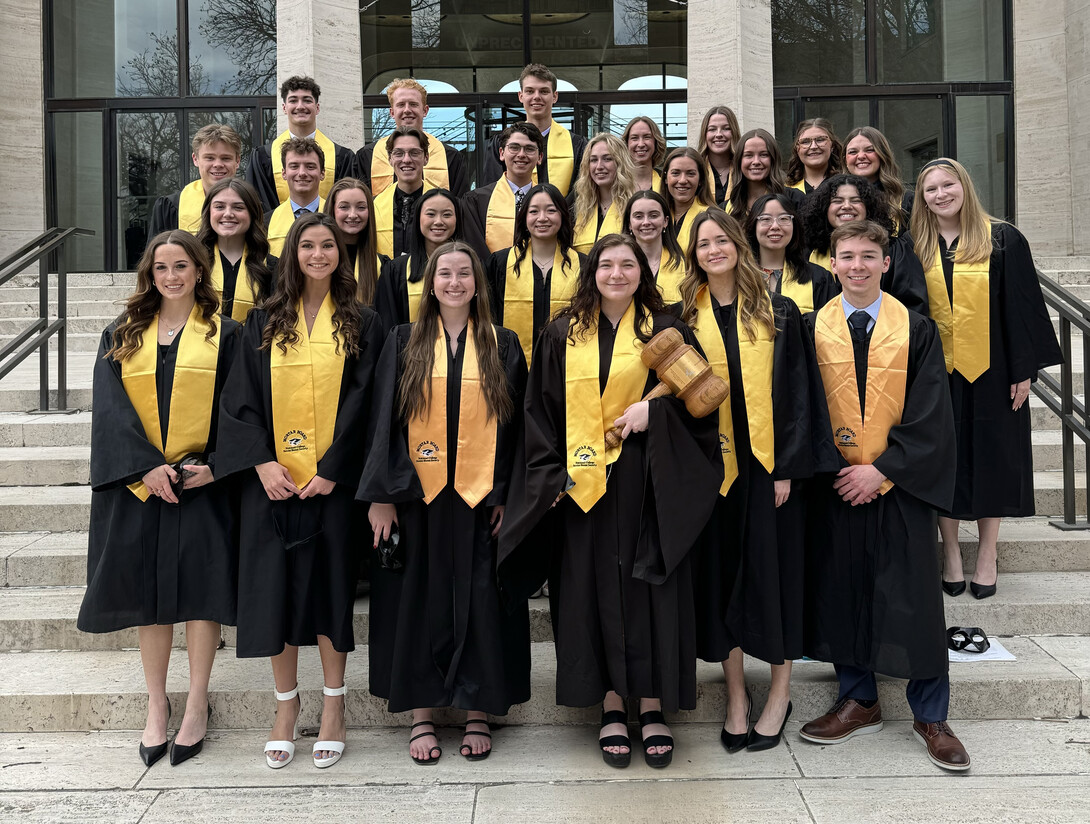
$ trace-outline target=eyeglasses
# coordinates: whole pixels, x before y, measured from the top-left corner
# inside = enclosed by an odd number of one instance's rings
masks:
[[[766,228],[771,227],[773,224],[781,226],[791,226],[795,217],[789,214],[782,214],[778,216],[774,216],[763,214],[757,217],[756,222],[759,225]]]
[[[505,153],[512,155],[519,155],[532,156],[538,154],[539,150],[537,146],[532,144],[516,144],[508,143],[504,148]]]
[[[408,157],[414,160],[418,160],[424,156],[424,151],[420,149],[405,150],[401,149],[396,149],[389,154],[391,159],[398,160]]]
[[[830,142],[830,138],[826,136],[818,136],[820,137],[808,138],[801,138],[798,142],[799,147],[807,148],[814,146],[820,148],[825,146]]]

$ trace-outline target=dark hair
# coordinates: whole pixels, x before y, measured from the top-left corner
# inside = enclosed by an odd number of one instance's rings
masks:
[[[281,164],[286,166],[286,158],[289,152],[301,156],[305,156],[311,154],[316,154],[319,161],[319,166],[324,169],[325,163],[325,158],[324,151],[315,139],[311,138],[302,138],[293,136],[281,144]]]
[[[769,203],[774,201],[780,204],[786,213],[792,216],[792,237],[785,248],[785,264],[790,266],[795,280],[801,283],[808,283],[812,279],[807,264],[807,252],[804,234],[798,212],[792,200],[784,194],[766,194],[757,199],[750,210],[745,225],[745,233],[758,265],[760,264],[760,247],[757,236],[757,220]]]
[[[216,196],[228,189],[236,193],[242,201],[250,217],[250,227],[245,231],[244,244],[247,255],[246,271],[248,280],[255,297],[255,305],[260,306],[269,297],[272,275],[267,265],[270,250],[261,202],[257,193],[251,184],[239,178],[227,178],[218,182],[207,192],[201,212],[200,226],[196,238],[208,251],[209,256],[214,255],[218,238],[210,223],[211,203]],[[214,268],[216,261],[210,258],[210,265]]]
[[[829,224],[827,215],[831,200],[840,187],[846,185],[854,186],[862,200],[866,213],[865,219],[876,222],[890,234],[892,230],[892,225],[884,195],[875,186],[865,179],[855,175],[839,174],[827,179],[806,198],[802,211],[805,239],[810,249],[825,255],[830,250],[830,237],[834,228]]]
[[[307,76],[291,76],[280,85],[280,94],[282,101],[286,101],[288,94],[293,91],[309,91],[312,95],[317,103],[320,97],[320,88],[316,81],[311,77]]]
[[[697,150],[705,162],[710,162],[709,158],[710,152],[708,148],[706,134],[712,116],[719,115],[726,117],[731,133],[731,163],[741,145],[739,141],[740,127],[738,119],[735,113],[731,108],[721,105],[715,105],[708,109],[704,114],[699,131]]]
[[[357,286],[344,243],[334,219],[328,214],[309,212],[296,219],[287,235],[282,253],[279,259],[277,282],[272,295],[266,303],[267,320],[262,335],[261,351],[269,351],[274,343],[285,354],[289,345],[294,346],[300,341],[296,327],[298,316],[297,306],[302,298],[306,277],[298,263],[298,247],[303,233],[308,229],[319,226],[330,230],[338,250],[338,266],[331,276],[330,291],[334,306],[332,322],[337,351],[343,351],[350,356],[358,355],[361,324],[361,306],[356,296]]]
[[[629,200],[623,215],[622,230],[623,234],[635,236],[631,229],[631,214],[635,201],[643,199],[650,199],[658,203],[663,209],[666,225],[662,238],[663,247],[667,250],[669,263],[673,266],[681,264],[684,259],[684,253],[678,242],[669,204],[665,198],[657,192],[648,189],[636,191]]]
[[[428,262],[425,239],[420,229],[420,220],[425,203],[434,197],[443,196],[449,199],[453,203],[455,218],[455,227],[452,235],[447,242],[461,241],[463,234],[463,216],[460,199],[455,196],[450,190],[442,188],[433,188],[424,192],[414,206],[413,217],[409,230],[409,235],[407,251],[411,265],[409,269],[409,280],[415,283],[420,281],[423,277],[424,268]]]
[[[533,77],[550,83],[552,87],[553,92],[557,92],[557,77],[552,71],[542,64],[538,63],[531,63],[526,66],[519,75],[519,90],[522,91],[523,81],[528,77]]]
[[[559,212],[561,221],[556,240],[564,258],[561,268],[566,270],[569,266],[567,254],[573,247],[574,231],[570,208],[563,194],[553,184],[543,183],[534,186],[528,190],[516,215],[513,242],[513,246],[517,251],[515,266],[515,274],[520,275],[520,266],[530,250],[531,236],[526,222],[531,200],[538,194],[546,194]]]
[[[544,153],[546,142],[544,137],[538,128],[532,124],[527,122],[517,122],[506,127],[499,136],[498,145],[500,149],[505,148],[511,137],[516,133],[522,134],[534,142],[540,153]]]
[[[411,137],[417,139],[425,153],[428,154],[429,148],[429,141],[427,135],[421,130],[414,127],[407,127],[397,126],[385,140],[384,144],[388,154],[393,151],[396,140],[403,137]]]
[[[593,245],[581,269],[576,291],[566,307],[557,314],[558,318],[563,317],[574,318],[576,323],[571,325],[568,332],[569,341],[584,340],[589,329],[597,325],[601,302],[601,295],[597,287],[596,272],[603,252],[623,245],[632,252],[640,268],[640,282],[633,297],[636,307],[633,329],[635,336],[645,344],[652,336],[652,313],[665,311],[663,300],[646,258],[633,236],[613,233],[603,236]]]
[[[337,198],[342,192],[357,189],[364,193],[368,209],[368,222],[355,241],[356,259],[360,274],[358,284],[358,299],[366,306],[372,306],[375,298],[375,290],[378,276],[377,247],[377,236],[374,201],[370,188],[361,180],[353,177],[345,177],[336,181],[330,189],[324,205],[324,213],[333,216],[336,221],[335,209]],[[348,245],[342,233],[342,239]],[[364,239],[361,243],[360,236]]]
[[[831,142],[830,156],[826,167],[825,178],[844,171],[843,162],[844,146],[836,135],[832,123],[827,119],[818,117],[802,121],[796,129],[791,155],[786,168],[786,177],[789,187],[805,180],[805,167],[798,152],[801,135],[806,131],[813,128],[817,128],[826,132]]]
[[[208,277],[211,267],[206,249],[193,235],[186,231],[176,229],[158,233],[146,246],[137,266],[137,289],[127,300],[125,310],[112,335],[112,344],[105,356],[121,363],[140,349],[143,334],[161,307],[162,297],[155,285],[153,272],[156,253],[160,247],[170,244],[181,246],[197,270],[197,282],[194,289],[194,296],[202,317],[210,327],[205,339],[211,340],[217,332],[216,315],[219,310],[219,298]]]
[[[830,240],[830,254],[835,255],[835,249],[840,242],[851,239],[859,238],[868,240],[875,243],[881,247],[883,256],[888,256],[890,235],[886,229],[876,221],[867,219],[859,221],[853,221],[839,227],[832,232]]]
[[[621,140],[627,146],[631,131],[637,123],[642,123],[648,126],[655,144],[655,149],[652,156],[651,164],[653,168],[658,168],[665,158],[667,144],[660,128],[650,117],[641,115],[633,118],[628,123],[622,135]]]
[[[669,205],[672,213],[672,197],[669,193],[667,174],[670,167],[674,161],[683,157],[691,160],[696,164],[699,182],[694,197],[693,203],[703,203],[707,205],[714,205],[714,190],[710,188],[707,172],[706,162],[698,152],[690,147],[684,146],[673,149],[668,155],[664,163],[661,176],[660,193]]]
[[[749,188],[750,181],[742,174],[741,167],[746,144],[750,139],[758,139],[765,143],[770,159],[770,167],[765,183],[774,194],[786,191],[785,179],[780,149],[774,137],[765,129],[754,129],[743,134],[739,139],[732,163],[732,185],[727,198],[731,213],[740,221],[744,219],[748,210]]]
[[[909,216],[905,214],[902,205],[905,187],[900,168],[891,145],[883,133],[874,127],[865,126],[853,129],[846,137],[844,143],[846,156],[848,144],[857,137],[861,136],[872,144],[879,161],[879,170],[877,174],[876,188],[882,193],[887,202],[891,223],[896,222],[907,224]],[[847,166],[845,159],[845,171]]]

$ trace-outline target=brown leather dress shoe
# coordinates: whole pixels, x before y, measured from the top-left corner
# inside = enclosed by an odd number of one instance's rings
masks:
[[[828,713],[805,724],[800,731],[800,735],[804,740],[821,744],[837,744],[845,742],[855,736],[879,732],[883,727],[880,704],[876,702],[872,707],[866,708],[853,699],[844,699],[836,703]]]
[[[914,737],[927,747],[929,760],[937,766],[949,771],[967,771],[970,767],[970,758],[966,750],[945,721],[930,723],[914,721],[913,728]]]

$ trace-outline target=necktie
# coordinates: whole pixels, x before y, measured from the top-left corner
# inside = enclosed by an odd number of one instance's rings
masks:
[[[525,196],[525,192],[521,189],[515,191],[515,198],[516,214],[521,206]]]
[[[867,336],[867,327],[871,319],[869,314],[862,310],[855,310],[848,318],[848,322],[851,329],[853,338],[857,341],[861,342],[866,340]]]
[[[310,210],[305,207],[298,207],[294,212],[294,216],[297,218],[304,214],[309,212]]]

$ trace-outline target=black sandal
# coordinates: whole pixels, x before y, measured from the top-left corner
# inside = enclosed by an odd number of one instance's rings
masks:
[[[669,766],[672,761],[674,739],[669,735],[653,735],[648,738],[643,738],[644,754],[647,765],[653,768],[663,768]],[[659,710],[653,710],[639,714],[638,718],[641,729],[641,739],[643,727],[655,724],[667,725],[663,713]],[[648,752],[648,747],[659,747],[666,746],[672,748],[663,754],[655,754]]]
[[[417,727],[427,725],[432,727],[431,731],[415,735],[410,738],[410,744],[414,741],[424,737],[430,736],[435,737],[437,744],[429,749],[429,757],[433,753],[438,752],[438,754],[426,759],[419,758],[412,756],[410,750],[410,756],[415,763],[419,765],[433,765],[437,763],[442,754],[442,749],[438,744],[438,738],[435,726],[433,721],[414,722],[411,726],[411,730]]]
[[[460,747],[460,755],[471,761],[479,761],[487,759],[491,753],[491,747],[487,750],[478,754],[473,753],[471,745],[463,743]],[[488,732],[472,731],[468,729],[470,724],[482,724],[488,727],[488,722],[482,718],[475,720],[467,720],[464,731],[464,736],[475,736],[486,737],[491,741],[492,735]]]
[[[607,765],[618,768],[624,768],[629,766],[631,759],[631,741],[628,735],[612,735],[598,738],[604,761]],[[602,729],[611,724],[622,724],[627,727],[628,721],[627,712],[622,710],[615,710],[611,711],[603,711],[600,725]],[[610,752],[605,748],[610,746],[621,747],[628,747],[628,751],[623,753],[616,753]]]

